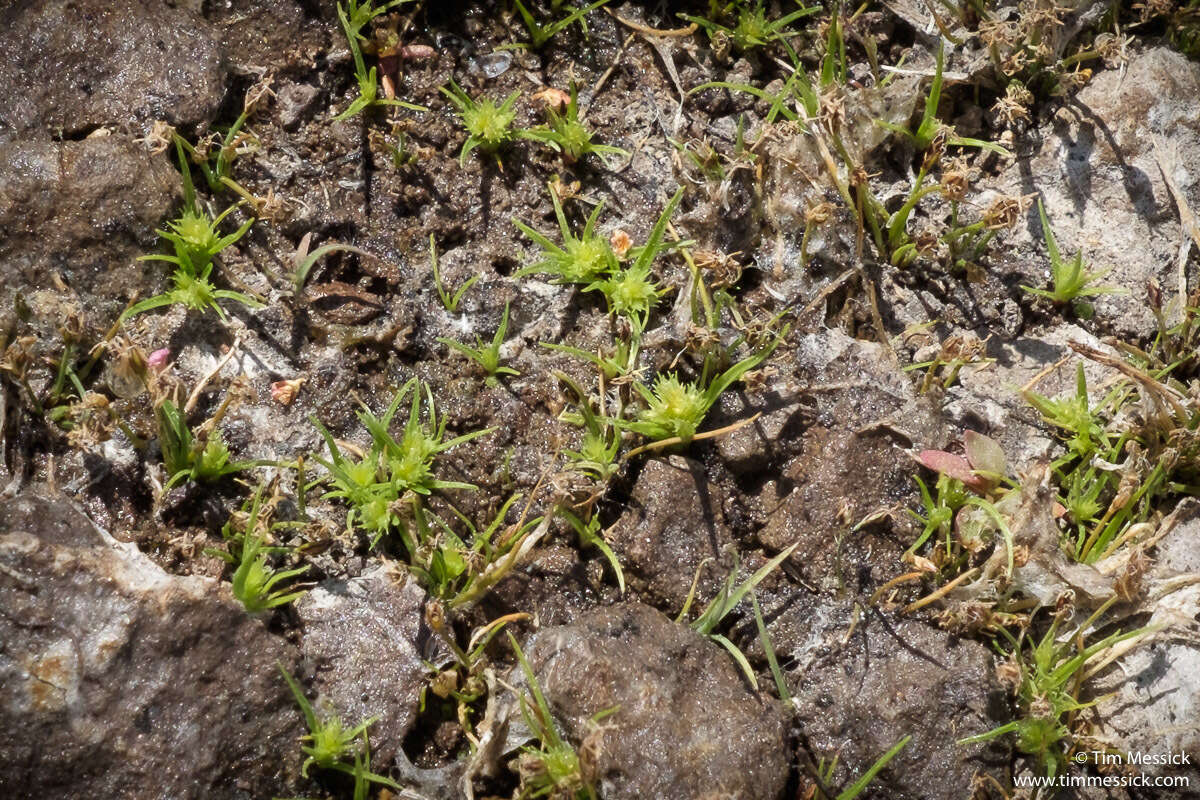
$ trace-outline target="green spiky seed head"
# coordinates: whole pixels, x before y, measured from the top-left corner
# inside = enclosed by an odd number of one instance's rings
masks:
[[[604,290],[610,301],[612,309],[617,314],[633,317],[645,315],[658,302],[658,288],[649,276],[648,271],[630,269],[605,282],[606,286]]]
[[[615,265],[615,257],[608,242],[597,235],[585,238],[565,241],[565,247],[568,258],[563,262],[563,278],[569,281],[583,282],[592,280]]]
[[[652,438],[660,439],[676,436],[688,442],[695,434],[707,411],[704,393],[694,384],[683,384],[675,375],[665,376],[660,375],[655,384],[652,398],[649,402],[649,407],[641,413],[639,420],[657,428],[659,434]]]
[[[465,108],[462,113],[464,124],[470,134],[478,140],[481,148],[488,151],[495,150],[512,139],[512,127],[516,114],[511,104],[507,102],[497,106],[493,100],[485,97],[478,100],[473,107]]]
[[[192,252],[207,254],[216,250],[220,238],[215,227],[208,218],[192,209],[185,209],[180,218],[169,223],[171,227],[185,246]]]

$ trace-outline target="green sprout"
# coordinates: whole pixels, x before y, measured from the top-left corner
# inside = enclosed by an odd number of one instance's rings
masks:
[[[550,196],[559,225],[563,243],[561,247],[553,243],[550,239],[519,220],[513,220],[515,226],[543,250],[543,259],[518,271],[515,277],[522,277],[529,274],[542,273],[553,275],[558,283],[589,283],[618,267],[618,262],[608,240],[595,232],[595,226],[604,204],[598,204],[587,219],[582,233],[577,237],[572,232],[556,192],[551,187]]]
[[[441,91],[455,107],[468,134],[460,153],[460,165],[464,164],[468,155],[476,148],[496,156],[499,164],[498,150],[520,138],[529,138],[528,131],[512,127],[516,117],[514,105],[521,92],[515,91],[498,105],[489,97],[473,99],[451,79],[448,87],[441,87]]]
[[[280,584],[307,571],[309,565],[285,570],[276,570],[267,563],[268,553],[278,548],[266,548],[255,529],[257,521],[257,504],[252,510],[252,516],[241,543],[239,564],[232,576],[232,592],[249,614],[258,614],[292,602],[304,594],[304,590],[289,591],[292,587],[275,588]]]
[[[656,442],[674,438],[685,445],[691,442],[710,409],[725,390],[766,358],[775,347],[772,346],[761,352],[743,359],[716,377],[703,389],[696,383],[683,383],[674,375],[659,375],[652,390],[638,381],[633,385],[647,404],[635,420],[614,420],[614,424],[640,434]]]
[[[310,418],[325,440],[330,452],[330,459],[316,459],[329,471],[334,488],[327,496],[346,500],[351,506],[346,519],[349,526],[357,525],[373,535],[373,544],[400,523],[394,504],[407,493],[426,495],[441,489],[474,489],[471,484],[440,480],[433,475],[433,461],[436,456],[470,440],[491,433],[495,428],[484,429],[445,440],[445,418],[438,422],[431,390],[413,378],[401,388],[382,417],[375,417],[365,406],[357,415],[372,437],[372,448],[357,461],[343,454],[332,435],[315,417]],[[409,416],[401,438],[398,442],[388,430],[401,403],[411,391],[412,397]],[[427,401],[428,422],[421,422],[422,387]]]
[[[543,25],[537,21],[523,3],[519,0],[512,0],[530,35],[530,42],[528,46],[535,50],[540,49],[555,35],[577,21],[586,32],[585,16],[592,11],[606,4],[610,0],[598,0],[586,6],[575,9],[568,15],[558,20]]]
[[[318,715],[296,680],[282,664],[276,663],[303,714],[310,732],[301,739],[307,742],[300,747],[306,757],[302,765],[301,775],[308,778],[308,770],[313,766],[323,769],[336,770],[355,778],[355,798],[365,797],[368,783],[377,783],[399,791],[401,787],[389,778],[370,772],[369,753],[367,729],[376,719],[368,719],[352,729],[347,730],[338,716],[331,713],[323,718]],[[361,736],[362,748],[355,747],[355,742]],[[353,758],[354,766],[345,763],[347,758]]]
[[[629,157],[628,151],[615,146],[593,143],[591,131],[579,120],[576,84],[572,82],[570,89],[569,101],[563,114],[551,107],[546,108],[549,121],[548,127],[535,128],[526,132],[529,137],[545,142],[556,150],[561,152],[568,163],[577,162],[589,154],[597,155],[608,164],[610,159]]]
[[[575,469],[600,481],[606,481],[615,474],[618,468],[617,455],[620,449],[620,438],[615,427],[602,416],[594,412],[586,395],[576,382],[564,373],[555,371],[555,376],[572,390],[578,399],[579,416],[568,418],[584,427],[584,436],[579,451],[563,450],[564,454],[572,461]]]
[[[597,800],[598,794],[589,777],[584,774],[578,754],[572,745],[562,737],[558,730],[543,692],[529,663],[512,634],[507,633],[529,688],[529,696],[520,695],[519,704],[523,718],[537,740],[537,745],[526,745],[519,760],[520,784],[517,797],[522,799],[529,798],[550,797],[574,800]],[[591,719],[593,724],[618,710],[614,707],[600,712]]]
[[[360,4],[357,0],[348,0],[346,7],[338,3],[338,16],[346,36],[354,62],[359,95],[343,112],[335,117],[334,121],[345,120],[373,106],[396,106],[419,111],[429,110],[421,106],[398,100],[378,97],[377,67],[366,67],[359,40],[364,38],[360,31],[371,21],[395,7],[410,0],[392,0],[376,7],[373,0],[366,0]]]
[[[262,464],[258,460],[230,461],[231,454],[215,424],[215,418],[207,424],[212,430],[205,436],[194,435],[183,413],[169,400],[164,399],[155,409],[159,438],[159,444],[166,472],[169,477],[164,489],[168,489],[183,481],[210,482],[218,480],[226,476]]]
[[[451,295],[444,286],[441,278],[434,234],[430,233],[430,240],[431,268],[439,299],[447,312],[455,313],[459,306],[464,295],[476,282],[482,278],[482,273],[478,273],[467,280]]]
[[[902,739],[882,755],[856,780],[836,795],[834,800],[855,800],[873,781],[878,773],[911,741],[911,735],[905,735]],[[828,763],[822,758],[818,765],[817,776],[822,782],[827,783],[831,782],[839,760],[836,755]],[[813,800],[829,800],[828,795],[818,787]]]
[[[715,632],[720,623],[734,610],[743,599],[790,555],[799,544],[795,543],[774,557],[761,567],[740,585],[735,586],[738,570],[737,561],[718,593],[690,625],[694,630],[725,648],[742,670],[751,686],[757,691],[757,680],[746,656],[733,642],[723,635]],[[685,619],[693,600],[697,582],[695,579],[676,622]],[[697,580],[700,574],[698,569],[696,575]]]
[[[254,222],[252,217],[232,234],[221,236],[218,225],[237,207],[232,205],[214,219],[204,211],[196,197],[183,147],[177,137],[176,148],[185,190],[184,207],[179,218],[168,223],[169,230],[159,230],[158,234],[172,244],[174,255],[146,255],[138,259],[163,261],[176,265],[172,277],[175,286],[172,290],[136,303],[122,313],[121,321],[149,310],[177,303],[196,311],[214,310],[223,321],[227,318],[217,300],[233,300],[252,308],[262,307],[262,303],[244,294],[230,290],[217,289],[210,281],[214,266],[213,259],[222,251],[242,238]]]
[[[1114,287],[1088,285],[1107,274],[1111,269],[1090,271],[1085,268],[1082,250],[1078,251],[1072,259],[1064,260],[1061,253],[1045,212],[1043,203],[1039,197],[1038,204],[1039,216],[1050,260],[1053,289],[1047,290],[1021,285],[1022,289],[1032,294],[1047,298],[1056,305],[1064,305],[1070,303],[1078,298],[1106,294],[1124,294],[1124,290]],[[1084,317],[1092,315],[1090,307],[1081,303],[1076,306],[1077,312],[1084,311],[1079,315]]]
[[[1113,597],[1105,603],[1071,636],[1058,638],[1058,627],[1062,619],[1057,616],[1039,642],[1026,648],[1023,632],[1020,639],[1015,638],[1004,628],[999,629],[1013,647],[1007,655],[1006,671],[1010,672],[1020,718],[978,735],[959,740],[959,745],[989,741],[1009,733],[1015,734],[1017,750],[1036,758],[1048,777],[1052,778],[1064,772],[1070,762],[1067,757],[1074,734],[1072,727],[1076,712],[1095,704],[1099,700],[1079,701],[1079,694],[1089,662],[1118,643],[1144,635],[1155,629],[1148,627],[1112,635],[1085,647],[1082,643],[1084,635],[1117,598]]]
[[[507,333],[509,317],[509,304],[506,303],[501,322],[492,339],[490,344],[485,345],[480,337],[476,335],[476,347],[471,347],[455,340],[438,336],[437,341],[449,347],[472,360],[483,370],[487,377],[486,382],[490,387],[496,385],[498,380],[496,376],[504,374],[517,376],[519,372],[511,368],[500,365],[500,349]]]
[[[820,6],[802,7],[775,20],[770,20],[762,1],[751,4],[730,2],[722,11],[726,15],[737,7],[732,27],[726,26],[707,18],[684,14],[678,16],[697,25],[705,30],[711,41],[726,38],[736,51],[742,52],[796,35],[797,31],[786,29],[792,22],[819,11]]]
[[[902,136],[913,144],[918,153],[928,150],[941,131],[948,128],[937,116],[943,84],[944,46],[940,41],[935,57],[935,70],[929,93],[926,98],[921,120],[916,129],[911,131],[903,127],[881,120],[876,120],[876,124]],[[972,138],[959,137],[951,133],[945,140],[947,145],[979,147],[1005,156],[1011,155],[1008,150],[994,143]]]

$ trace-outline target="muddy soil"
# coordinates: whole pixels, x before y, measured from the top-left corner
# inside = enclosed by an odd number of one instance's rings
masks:
[[[1149,352],[1193,318],[1200,263],[1200,20],[1194,3],[821,4],[754,44],[680,16],[789,15],[791,4],[608,3],[531,48],[529,29],[509,3],[407,2],[362,28],[363,65],[383,102],[341,120],[362,90],[336,3],[304,0],[20,0],[0,10],[0,479],[0,720],[0,792],[6,797],[377,797],[832,798],[872,770],[859,798],[1200,797],[1200,771],[1186,763],[1124,769],[1175,788],[1073,788],[1054,794],[1018,787],[1046,765],[1012,736],[961,742],[1023,717],[1004,635],[947,567],[909,549],[924,526],[919,483],[939,480],[923,450],[962,455],[967,430],[999,443],[1013,492],[1017,570],[1008,564],[1029,638],[1120,596],[1092,634],[1150,625],[1170,633],[1115,657],[1079,693],[1062,753],[1166,749],[1200,759],[1196,702],[1196,511],[1187,479],[1146,512],[1136,588],[1062,555],[1057,495],[1032,479],[1065,453],[1064,438],[1020,393],[1032,380],[1050,398],[1074,391],[1078,346],[1109,355],[1085,366],[1094,401],[1123,374],[1111,362]],[[435,454],[433,492],[410,492],[387,507],[390,535],[376,536],[330,477],[330,442],[355,459],[375,453],[363,412],[381,417],[401,392],[391,434],[402,440],[412,400],[446,439],[487,431]],[[559,243],[559,216],[577,235],[597,207],[596,231],[628,267],[677,192],[682,196],[650,273],[660,296],[638,324],[586,281],[569,284],[533,267],[545,254],[515,220]],[[221,314],[174,303],[123,317],[122,311],[172,288],[168,241],[192,186],[208,219],[233,206],[220,234],[254,223],[215,257],[214,286],[252,301],[218,300]],[[468,135],[445,90],[454,81],[471,97],[514,98],[514,127],[539,130],[577,86],[579,118],[615,154],[572,159],[534,135],[459,157]],[[635,427],[661,374],[700,384],[755,353],[762,359],[712,399],[696,437],[659,446]],[[200,442],[221,440],[238,467],[207,481],[168,473],[163,403],[172,402]],[[252,519],[296,599],[248,613],[233,594]],[[1036,198],[1041,198],[1065,257],[1083,250],[1108,292],[1063,301],[1029,292],[1054,285]],[[484,588],[460,602],[412,563],[486,529],[490,540],[462,560]],[[359,734],[330,762],[313,760],[307,720],[283,673],[313,702],[317,719],[368,724],[369,780]],[[586,446],[578,385],[620,448],[602,476],[570,456]],[[575,756],[573,778],[542,796],[547,724]],[[487,345],[506,319],[496,375],[446,342]],[[916,132],[941,57],[944,83],[933,142]],[[929,181],[894,235],[866,224],[873,197],[888,221]],[[708,627],[705,614],[759,569],[758,583]],[[1196,400],[1196,367],[1182,352],[1174,398]],[[967,563],[976,577],[1005,554],[999,537]],[[973,225],[984,244],[965,255],[944,234]],[[623,371],[596,364],[635,339],[641,348]],[[431,525],[417,554],[396,531],[419,521]],[[1117,774],[1085,759],[1066,766],[1072,778]],[[569,14],[570,3],[531,3],[535,19]],[[795,88],[798,68],[818,83],[807,103]],[[875,773],[871,766],[901,740],[906,745]]]

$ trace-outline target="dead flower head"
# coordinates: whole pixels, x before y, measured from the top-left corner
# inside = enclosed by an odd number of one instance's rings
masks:
[[[731,287],[737,283],[742,273],[742,268],[736,257],[739,253],[727,254],[717,251],[699,250],[694,253],[695,263],[699,269],[706,271],[710,274],[709,285],[715,289]]]
[[[957,156],[944,161],[939,188],[943,197],[952,202],[960,202],[964,200],[970,186],[970,169],[964,156]]]
[[[258,82],[249,88],[245,94],[243,107],[244,113],[248,115],[254,112],[268,97],[275,97],[275,94],[271,88],[271,84],[274,78],[270,75],[266,75]]]
[[[992,112],[1000,122],[1009,127],[1014,126],[1018,120],[1030,120],[1029,107],[1034,99],[1031,92],[1019,81],[1014,80],[1009,82],[1004,95],[996,100],[991,109]]]
[[[617,258],[622,259],[627,255],[632,246],[632,240],[629,234],[622,229],[617,229],[610,235],[610,245]]]
[[[986,227],[990,230],[1010,229],[1016,226],[1023,214],[1028,210],[1036,193],[1021,196],[1012,196],[1004,195],[997,198],[984,213],[983,218]]]
[[[170,145],[175,134],[175,128],[163,120],[155,120],[146,135],[136,141],[144,145],[151,153],[156,154],[166,151]]]
[[[536,101],[540,101],[545,109],[554,111],[560,114],[566,110],[570,102],[570,95],[566,92],[560,89],[552,87],[547,87],[532,95],[532,99]]]

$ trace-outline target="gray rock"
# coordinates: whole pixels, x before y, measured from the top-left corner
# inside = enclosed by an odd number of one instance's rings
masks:
[[[0,85],[22,89],[0,93],[0,139],[6,129],[18,135],[34,131],[54,132],[69,137],[106,125],[125,127],[160,119],[175,125],[193,125],[213,119],[224,95],[222,59],[207,22],[181,7],[153,0],[23,0],[0,11]]]
[[[160,262],[137,262],[136,257],[154,249],[157,238],[154,230],[171,211],[180,193],[180,178],[165,156],[153,156],[129,138],[117,134],[64,143],[21,141],[0,143],[0,281],[4,294],[52,287],[50,276],[56,273],[98,313],[91,321],[96,328],[105,329],[135,289],[145,298],[165,287],[167,271]]]
[[[610,540],[620,560],[629,585],[647,599],[675,614],[682,608],[697,570],[705,559],[720,559],[725,547],[732,539],[724,518],[720,489],[709,482],[702,464],[679,456],[673,456],[666,460],[656,459],[648,461],[640,474],[627,508],[610,533]],[[703,573],[704,585],[709,585],[728,571],[711,562]],[[704,601],[711,592],[699,591],[699,598]]]
[[[894,539],[844,535],[855,521],[896,504],[896,500],[914,491],[915,464],[907,452],[911,447],[940,447],[946,438],[945,427],[930,399],[918,396],[911,382],[879,345],[856,340],[838,331],[824,330],[801,336],[794,354],[799,385],[789,391],[810,400],[801,434],[789,446],[798,452],[763,484],[756,500],[763,523],[756,537],[769,550],[778,551],[799,543],[791,561],[811,582],[845,581],[848,565],[842,546],[858,548],[863,566],[891,563],[887,553],[901,554]]]
[[[287,130],[295,130],[303,119],[308,116],[319,96],[320,91],[317,87],[307,84],[288,83],[277,92],[277,103],[280,125]]]
[[[393,759],[416,715],[417,702],[426,674],[421,658],[433,635],[423,622],[424,591],[404,576],[377,569],[349,581],[329,581],[309,591],[295,606],[304,631],[300,652],[316,673],[315,686],[347,725],[353,726],[369,718],[378,718],[369,729],[373,758],[382,764]]]
[[[810,749],[819,757],[839,756],[839,769],[834,778],[838,786],[850,782],[906,735],[914,737],[873,784],[881,796],[899,800],[956,800],[971,796],[973,775],[984,765],[979,756],[987,749],[982,745],[958,746],[955,740],[983,732],[1005,721],[989,715],[989,694],[1002,710],[1002,693],[991,683],[991,655],[984,643],[957,639],[916,620],[887,621],[872,616],[860,621],[853,636],[846,636],[852,615],[851,603],[827,603],[813,608],[800,603],[784,611],[769,629],[780,658],[789,664],[789,681]]]
[[[595,747],[599,794],[607,800],[654,798],[688,799],[734,797],[770,800],[780,796],[787,780],[791,758],[787,738],[787,715],[777,701],[751,692],[728,653],[686,627],[673,623],[657,611],[635,602],[590,611],[574,624],[540,630],[524,648],[562,733],[577,747],[591,735]],[[596,713],[617,705],[619,709],[600,723],[603,729],[597,733],[590,720]],[[508,678],[513,685],[524,685],[519,667]]]
[[[1092,269],[1113,268],[1101,282],[1127,289],[1129,295],[1106,295],[1091,299],[1101,317],[1123,335],[1148,335],[1154,331],[1154,321],[1145,301],[1145,284],[1150,277],[1159,280],[1168,299],[1176,294],[1179,247],[1184,238],[1177,211],[1155,151],[1166,160],[1166,168],[1193,211],[1200,207],[1200,184],[1191,166],[1200,161],[1200,67],[1170,48],[1160,47],[1135,54],[1124,71],[1108,70],[1101,72],[1043,128],[1037,150],[1028,158],[1022,157],[995,181],[982,181],[979,188],[993,188],[1011,195],[1038,192],[1042,197],[1061,251],[1069,258],[1081,248]],[[1049,286],[1048,260],[1035,204],[1023,224],[1006,239],[1002,270],[1018,274],[1022,283],[1038,287]],[[982,195],[978,202],[985,205],[991,200]]]
[[[63,498],[31,490],[0,505],[0,725],[12,734],[0,738],[0,794],[6,797],[188,798],[269,796],[296,790],[300,756],[297,739],[304,731],[301,716],[276,668],[277,660],[294,669],[295,651],[234,602],[227,586],[207,578],[170,576],[130,545],[117,543]]]
[[[60,132],[68,137],[105,125],[125,126],[161,119],[173,125],[195,125],[213,118],[224,94],[221,54],[205,21],[182,8],[151,0],[34,0],[10,5],[0,13],[0,85],[23,88],[0,95],[0,137],[5,130],[19,134],[33,131]]]

